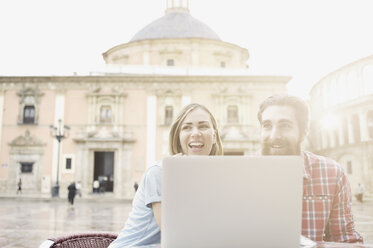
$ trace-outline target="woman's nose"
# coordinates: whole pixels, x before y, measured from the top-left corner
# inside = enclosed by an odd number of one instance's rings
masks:
[[[193,136],[197,136],[201,135],[200,131],[197,127],[193,127],[192,130],[191,134],[192,138]]]

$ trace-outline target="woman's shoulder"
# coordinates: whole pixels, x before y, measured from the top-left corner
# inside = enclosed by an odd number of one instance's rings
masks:
[[[150,174],[159,173],[161,172],[162,164],[162,160],[158,160],[158,161],[153,162],[146,170],[145,174]]]

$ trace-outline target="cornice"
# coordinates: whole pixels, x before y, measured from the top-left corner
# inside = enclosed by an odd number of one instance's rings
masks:
[[[241,76],[243,75],[235,76],[208,75],[200,76],[195,75],[191,76],[187,75],[105,75],[103,76],[13,76],[0,77],[0,84],[8,84],[15,83],[13,84],[36,83],[40,84],[51,83],[65,83],[69,84],[76,83],[84,84],[89,83],[152,83],[168,83],[173,82],[178,83],[182,82],[187,83],[209,83],[213,82],[218,83],[260,83],[264,82],[273,83],[288,83],[292,78],[288,76],[263,76],[253,75]]]

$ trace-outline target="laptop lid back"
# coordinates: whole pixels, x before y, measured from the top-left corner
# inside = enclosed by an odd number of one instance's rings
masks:
[[[300,156],[262,156],[258,157],[236,156],[185,156],[181,157],[171,157],[163,159],[162,178],[162,248],[203,247],[217,248],[222,247],[282,247],[286,248],[299,247],[299,239],[301,232],[303,162]]]

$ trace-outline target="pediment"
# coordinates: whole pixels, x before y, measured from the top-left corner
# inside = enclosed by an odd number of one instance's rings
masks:
[[[247,134],[240,128],[236,126],[231,126],[223,129],[223,131],[221,135],[222,140],[227,141],[245,141],[249,140],[249,138]]]
[[[127,94],[122,87],[102,87],[98,86],[100,87],[95,87],[90,90],[88,94],[90,96],[114,96],[118,95],[123,96],[127,96]]]
[[[26,147],[31,146],[44,146],[45,144],[36,137],[35,136],[31,136],[29,130],[26,130],[25,135],[21,135],[12,140],[9,144],[11,146],[22,146]]]

